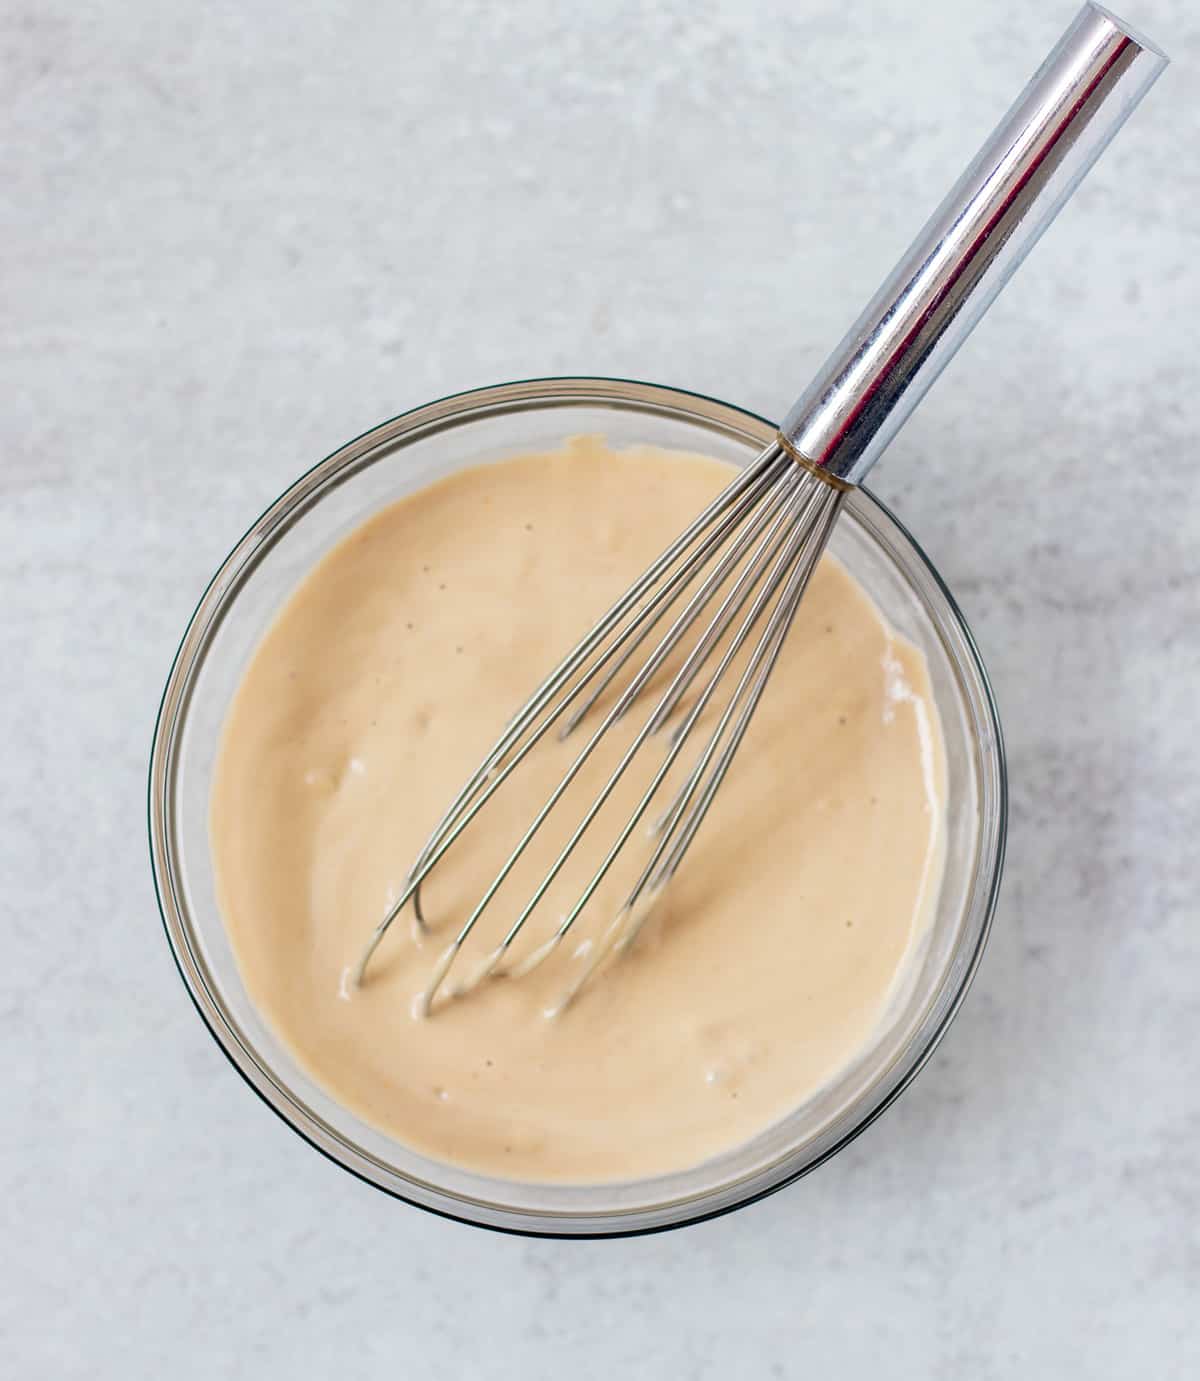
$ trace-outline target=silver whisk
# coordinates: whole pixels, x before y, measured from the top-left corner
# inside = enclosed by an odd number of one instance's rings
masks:
[[[1099,6],[1087,4],[787,417],[776,438],[648,569],[557,667],[522,707],[439,822],[411,869],[404,889],[375,930],[355,972],[360,983],[381,940],[409,900],[422,930],[421,884],[525,758],[553,728],[566,739],[624,673],[628,679],[435,966],[418,1008],[426,1015],[468,938],[509,874],[606,735],[674,655],[684,658],[602,788],[501,940],[452,987],[457,996],[497,973],[520,978],[544,961],[565,939],[647,812],[705,710],[725,691],[724,707],[672,800],[654,823],[654,846],[628,896],[559,1004],[564,1007],[605,961],[633,943],[655,898],[683,861],[744,737],[848,489],[859,483],[1166,63],[1165,55]],[[510,963],[512,945],[646,741],[663,729],[692,688],[699,687],[632,813],[584,888],[548,940]]]

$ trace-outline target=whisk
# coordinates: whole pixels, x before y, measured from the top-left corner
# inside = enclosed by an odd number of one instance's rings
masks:
[[[405,886],[375,929],[355,972],[360,984],[379,944],[410,901],[419,930],[428,928],[421,906],[421,885],[540,741],[553,732],[564,740],[593,715],[599,720],[433,968],[416,1010],[426,1016],[440,991],[458,997],[493,975],[524,977],[560,947],[636,830],[680,755],[696,740],[699,750],[667,805],[654,820],[650,855],[623,903],[557,1006],[567,1005],[603,963],[631,946],[652,906],[687,854],[742,742],[848,490],[859,484],[1041,233],[1167,63],[1164,54],[1104,9],[1087,3],[784,421],[777,436],[646,570],[524,703],[438,823],[408,874]],[[497,944],[448,982],[465,943],[525,851],[617,720],[631,710],[672,659],[683,657],[611,774]],[[512,949],[526,924],[646,742],[675,718],[666,749],[627,821],[549,938],[518,958]],[[716,721],[705,739],[693,732],[710,705]]]

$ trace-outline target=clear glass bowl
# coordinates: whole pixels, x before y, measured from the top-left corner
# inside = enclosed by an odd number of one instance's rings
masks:
[[[998,890],[1005,838],[1006,782],[1000,728],[987,676],[963,618],[927,557],[887,509],[865,491],[852,494],[832,539],[832,549],[874,597],[888,621],[924,651],[944,729],[948,780],[947,862],[939,905],[908,991],[868,1049],[833,1084],[743,1146],[684,1172],[637,1182],[591,1186],[547,1185],[491,1179],[424,1158],[360,1120],[313,1083],[256,1011],[243,986],[214,895],[207,822],[211,777],[225,711],[258,640],[297,584],[323,554],[377,509],[458,469],[561,443],[572,433],[603,433],[614,446],[641,443],[705,453],[743,465],[773,437],[773,425],[732,405],[682,391],[621,380],[570,378],[513,383],[453,396],[398,417],[352,441],[297,480],[253,525],[215,574],[184,634],[161,699],[149,775],[149,825],[153,871],[166,932],[183,980],[213,1036],[245,1079],[302,1137],[351,1172],[414,1205],[490,1228],[544,1235],[606,1236],[650,1231],[706,1218],[761,1197],[816,1167],[852,1139],[902,1091],[931,1054],[965,994],[983,950]]]

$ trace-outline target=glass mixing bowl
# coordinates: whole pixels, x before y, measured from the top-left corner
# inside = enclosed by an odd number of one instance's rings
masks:
[[[213,1035],[243,1077],[300,1135],[346,1169],[410,1203],[477,1225],[547,1236],[602,1236],[644,1232],[699,1220],[759,1198],[813,1169],[852,1139],[906,1088],[945,1032],[979,963],[997,896],[1005,838],[1006,782],[1000,727],[986,674],[963,618],[929,560],[888,510],[864,490],[852,493],[832,538],[832,549],[875,599],[887,620],[924,652],[944,730],[948,789],[947,858],[940,899],[906,991],[870,1044],[830,1086],[746,1144],[678,1174],[616,1185],[546,1185],[489,1178],[424,1158],[347,1111],[312,1081],[260,1016],[245,992],[215,898],[207,819],[212,772],[226,709],[256,644],[297,583],[329,549],[379,508],[458,469],[560,444],[569,434],[602,433],[613,446],[641,443],[698,452],[743,465],[773,438],[771,423],[726,403],[677,390],[617,379],[567,378],[513,383],[452,396],[391,420],[344,446],[293,484],[246,533],[214,576],[185,631],[162,698],[153,744],[149,781],[149,826],[153,870],[165,929],[184,983]]]

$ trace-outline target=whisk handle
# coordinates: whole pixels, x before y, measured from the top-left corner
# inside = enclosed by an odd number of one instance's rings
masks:
[[[1099,5],[1087,3],[813,381],[788,414],[779,432],[786,446],[835,479],[853,485],[865,476],[954,353],[1168,62],[1161,51]]]

